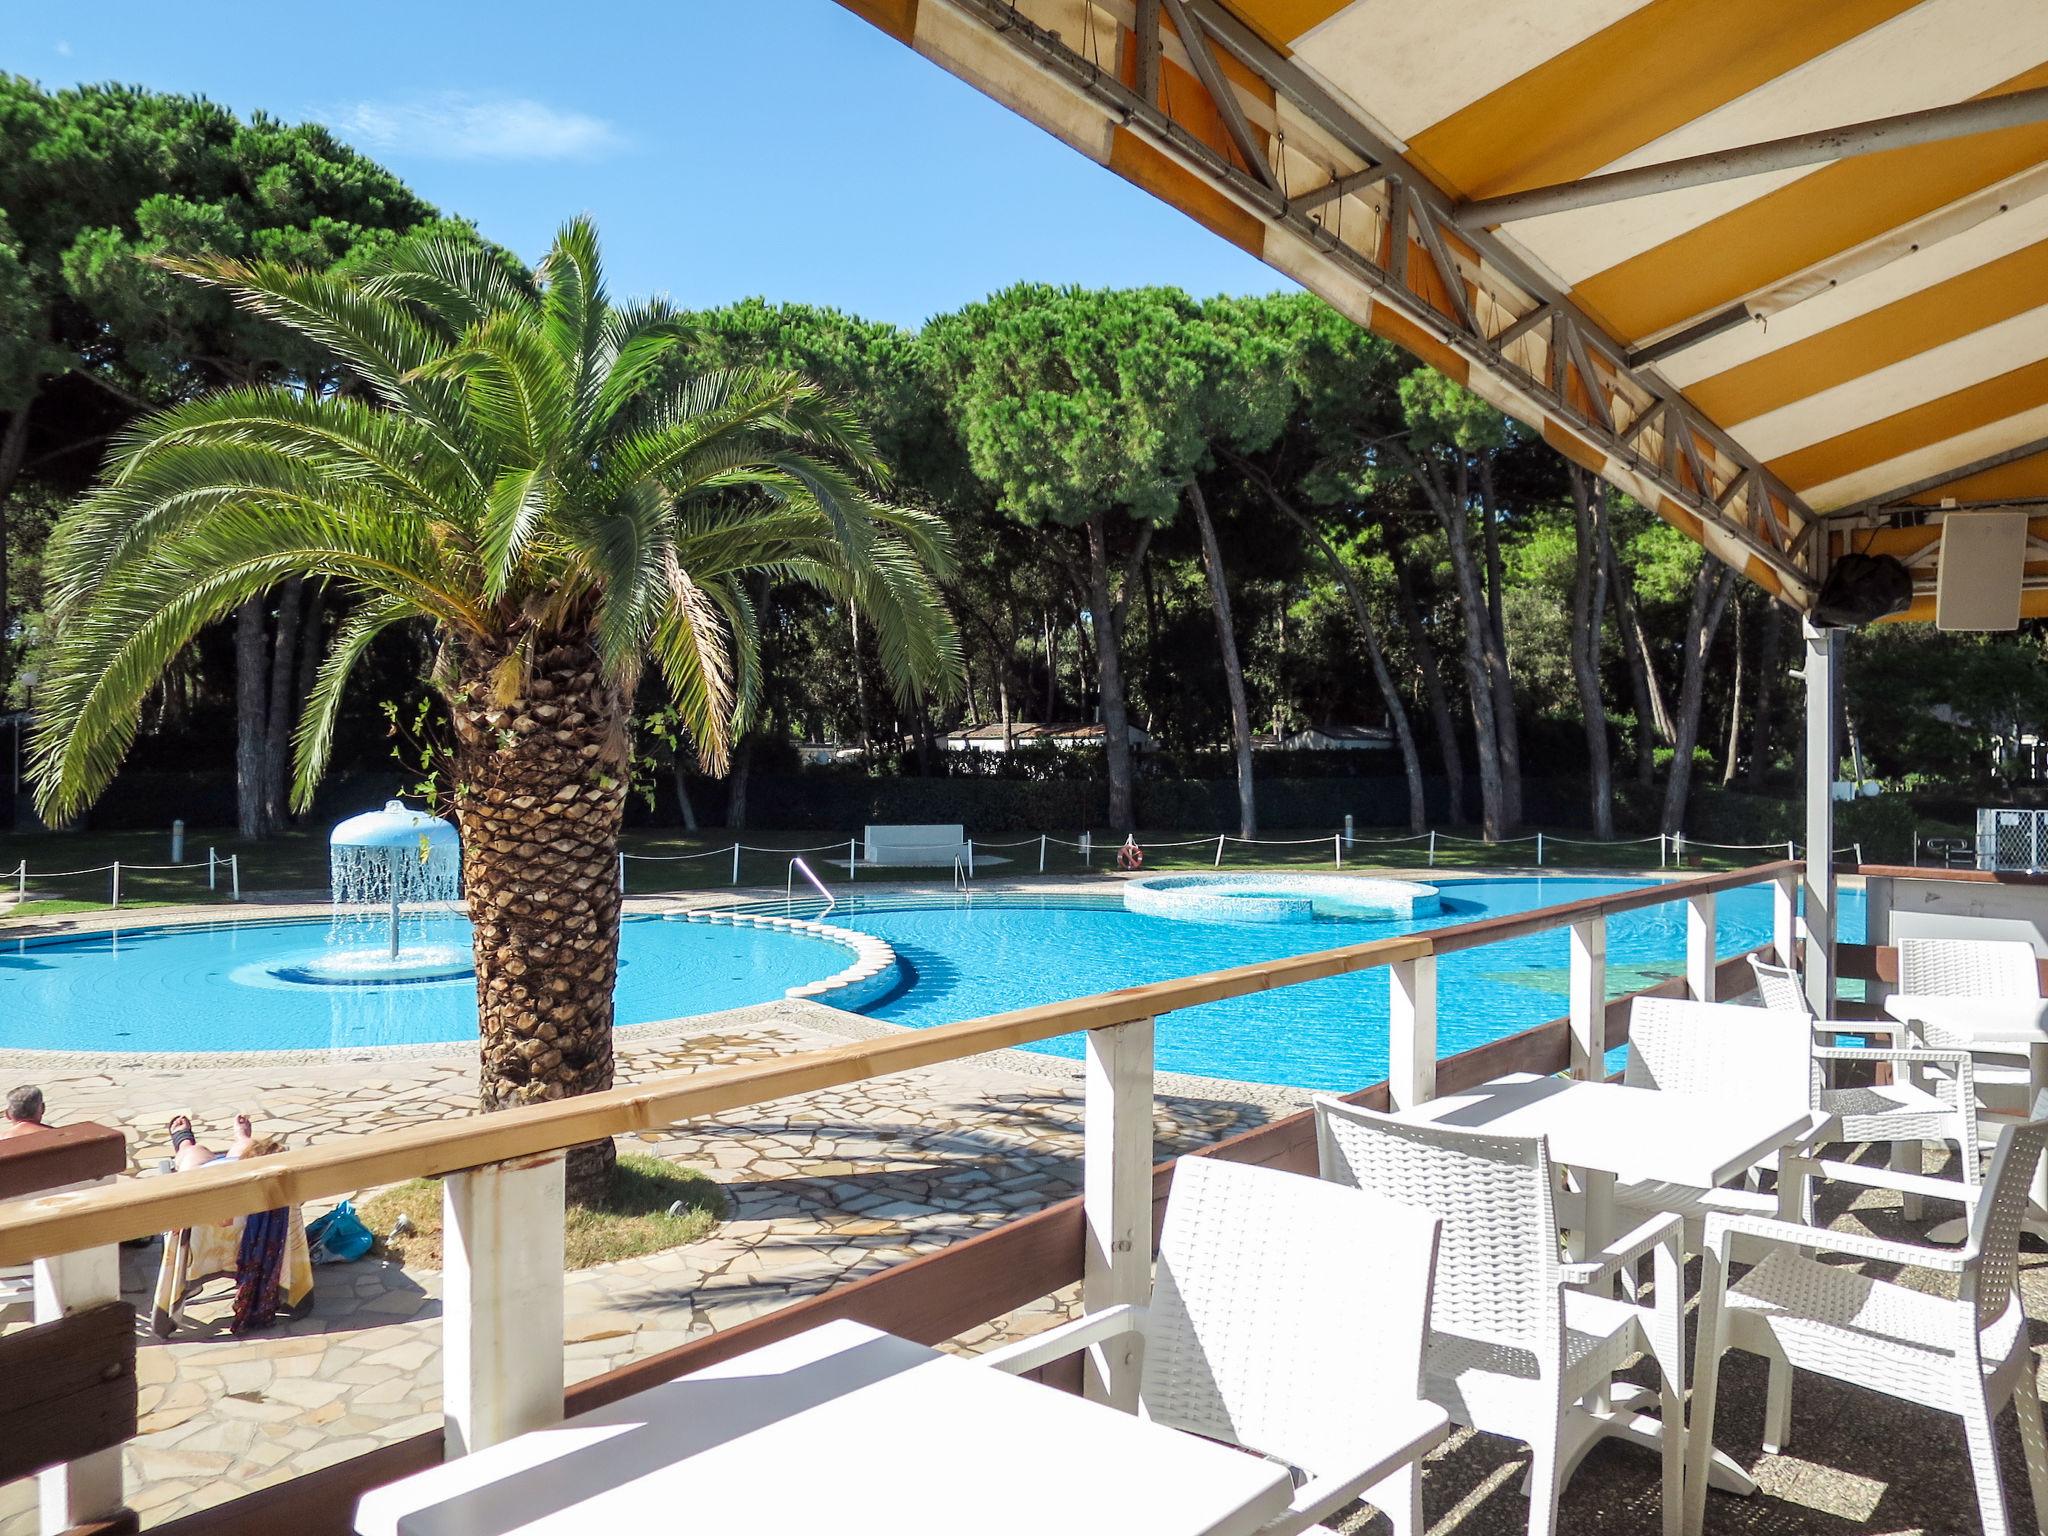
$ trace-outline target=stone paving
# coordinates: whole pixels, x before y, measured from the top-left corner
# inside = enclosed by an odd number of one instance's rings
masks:
[[[568,1277],[564,1343],[570,1378],[577,1381],[1062,1199],[1077,1186],[1081,1100],[1077,1062],[1004,1052],[787,1100],[710,1124],[624,1139],[621,1148],[674,1158],[716,1176],[728,1196],[728,1218],[708,1239],[681,1249],[577,1272]],[[139,1359],[141,1433],[127,1452],[132,1502],[150,1525],[439,1425],[439,1276],[374,1259],[320,1269],[312,1316],[247,1339],[226,1332],[231,1288],[217,1281],[192,1309],[192,1324],[166,1343],[145,1332]],[[297,1145],[474,1112],[475,1051],[447,1048],[256,1065],[166,1066],[136,1061],[52,1071],[48,1057],[0,1053],[0,1081],[37,1080],[46,1090],[53,1120],[91,1119],[126,1130],[133,1171],[150,1176],[169,1151],[163,1126],[174,1113],[191,1112],[203,1139],[220,1144],[237,1109]],[[882,1032],[886,1027],[814,1004],[789,1001],[675,1025],[621,1031],[620,1065],[626,1079],[749,1061]],[[1161,1155],[1260,1124],[1300,1096],[1266,1088],[1218,1098],[1173,1091],[1178,1080],[1163,1078],[1157,1129]],[[28,1536],[37,1529],[31,1484],[0,1489],[0,1536]],[[123,1252],[123,1294],[146,1311],[162,1248]],[[1040,1326],[1060,1314],[1057,1302],[1031,1311],[1010,1326]],[[1185,1080],[1209,1095],[1226,1086]]]

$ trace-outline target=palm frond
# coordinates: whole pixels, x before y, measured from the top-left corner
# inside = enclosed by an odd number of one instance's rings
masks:
[[[291,807],[300,814],[308,810],[331,755],[334,731],[345,689],[352,670],[377,637],[396,623],[422,615],[407,599],[380,595],[359,606],[343,620],[318,670],[315,682],[294,734],[294,779]]]

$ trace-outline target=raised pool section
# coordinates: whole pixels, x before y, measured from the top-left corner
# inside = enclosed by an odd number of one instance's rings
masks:
[[[1441,911],[1440,891],[1434,886],[1399,880],[1341,874],[1222,872],[1154,875],[1130,881],[1122,888],[1125,908],[1142,915],[1185,921],[1261,923],[1308,923],[1320,917],[1364,921],[1405,921]]]

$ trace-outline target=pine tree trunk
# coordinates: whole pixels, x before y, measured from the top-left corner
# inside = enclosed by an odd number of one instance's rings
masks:
[[[1481,516],[1488,591],[1486,649],[1489,680],[1493,691],[1496,736],[1499,745],[1503,819],[1510,832],[1523,822],[1523,791],[1519,739],[1518,705],[1509,662],[1504,615],[1503,578],[1491,464],[1482,457],[1479,466]]]
[[[1735,584],[1728,568],[1704,553],[1689,606],[1684,664],[1675,727],[1672,758],[1660,828],[1667,834],[1683,832],[1693,766],[1693,751],[1697,744],[1707,664],[1717,630]]]
[[[303,578],[290,578],[278,588],[277,616],[269,670],[263,769],[264,820],[271,831],[283,826],[289,818],[287,786],[294,707],[293,692],[299,668],[298,642],[302,616]]]
[[[1511,831],[1505,812],[1502,754],[1500,750],[1487,633],[1489,622],[1487,605],[1470,540],[1467,508],[1462,495],[1452,496],[1434,479],[1425,482],[1445,534],[1464,620],[1462,626],[1465,669],[1473,721],[1481,794],[1481,832],[1489,843]]]
[[[5,429],[0,431],[0,697],[4,697],[6,685],[10,679],[9,653],[4,640],[11,632],[11,603],[8,549],[8,503],[26,458],[32,397],[9,413]]]
[[[537,655],[515,699],[499,702],[492,677],[503,656],[465,651],[454,657],[451,705],[456,737],[456,809],[462,833],[464,876],[473,928],[479,1011],[482,1106],[487,1110],[551,1101],[606,1089],[613,1084],[613,993],[617,970],[620,910],[616,865],[628,773],[626,758],[628,699],[604,674],[588,643],[564,643]],[[566,1189],[571,1200],[589,1204],[607,1191],[617,1152],[610,1138],[569,1150]]]
[[[1570,657],[1585,729],[1589,762],[1590,813],[1594,837],[1607,841],[1614,836],[1611,766],[1606,715],[1599,677],[1600,643],[1605,596],[1604,565],[1600,552],[1601,490],[1590,476],[1575,466],[1568,471],[1574,500],[1577,557],[1572,592]]]
[[[1618,629],[1629,674],[1636,717],[1636,771],[1638,783],[1646,789],[1655,781],[1655,742],[1672,740],[1672,726],[1656,674],[1628,573],[1620,560],[1607,523],[1603,522],[1601,532],[1602,547],[1614,595]]]
[[[1739,596],[1733,600],[1734,622],[1733,642],[1734,664],[1730,693],[1727,731],[1721,780],[1724,789],[1735,781],[1740,742],[1741,709],[1744,683],[1744,639],[1743,606]]]
[[[1261,486],[1272,505],[1297,525],[1325,559],[1350,604],[1402,758],[1409,799],[1409,824],[1411,833],[1420,834],[1426,830],[1425,792],[1419,754],[1407,709],[1390,670],[1369,606],[1352,570],[1309,518],[1280,494],[1270,481],[1261,479]],[[1395,558],[1397,569],[1402,565],[1397,551]],[[1280,735],[1277,718],[1274,735]]]
[[[265,776],[268,688],[270,669],[265,600],[260,594],[244,601],[236,611],[235,649],[236,663],[236,743],[235,754],[238,834],[245,839],[261,838],[269,830],[265,813]]]
[[[1764,789],[1770,766],[1774,724],[1773,693],[1778,674],[1782,628],[1781,614],[1776,604],[1767,598],[1760,609],[1762,630],[1757,684],[1753,691],[1754,700],[1751,751],[1745,775],[1745,787],[1753,793]]]
[[[728,776],[728,806],[726,822],[728,829],[738,833],[746,828],[752,748],[752,737],[750,732],[734,744]]]
[[[1131,756],[1128,719],[1119,653],[1115,603],[1109,588],[1106,515],[1099,511],[1092,515],[1086,527],[1089,561],[1089,594],[1095,635],[1100,705],[1105,737],[1109,822],[1112,831],[1127,833],[1134,829]]]
[[[1423,680],[1425,695],[1429,704],[1441,762],[1447,781],[1447,817],[1454,826],[1464,824],[1464,766],[1454,718],[1436,654],[1423,623],[1413,588],[1413,573],[1402,549],[1396,546],[1393,551],[1397,605]]]
[[[1251,738],[1252,731],[1241,663],[1236,641],[1221,551],[1205,498],[1197,484],[1191,481],[1186,489],[1201,541],[1204,567],[1211,596],[1230,711],[1240,810],[1240,837],[1248,840],[1257,837],[1257,819]]]

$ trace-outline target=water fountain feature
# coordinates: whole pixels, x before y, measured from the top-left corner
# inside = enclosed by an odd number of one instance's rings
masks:
[[[469,975],[473,956],[467,943],[448,942],[449,918],[460,912],[460,844],[454,824],[392,800],[382,810],[359,814],[336,825],[329,840],[333,913],[325,951],[271,970],[281,980],[320,985],[366,985],[449,980]]]

